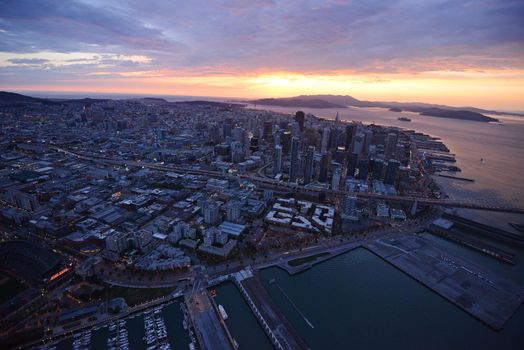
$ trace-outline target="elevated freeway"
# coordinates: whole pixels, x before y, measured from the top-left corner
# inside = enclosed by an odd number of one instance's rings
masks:
[[[317,193],[321,192],[337,196],[344,196],[348,195],[355,196],[359,198],[379,200],[401,203],[412,203],[416,201],[421,205],[427,205],[445,207],[470,209],[512,213],[519,214],[524,214],[524,208],[508,207],[491,204],[484,204],[466,201],[447,199],[437,199],[421,197],[383,195],[366,192],[356,192],[339,190],[325,189],[320,190],[293,183],[280,181],[255,174],[236,174],[240,179],[248,179],[254,183],[279,190],[286,189],[291,192],[300,193]],[[206,176],[227,178],[231,175],[215,171],[162,164],[139,161],[110,158],[92,155],[79,154],[59,147],[49,146],[49,148],[84,160],[98,162],[104,164],[124,166],[134,166],[169,172],[178,172],[186,174],[202,175]]]

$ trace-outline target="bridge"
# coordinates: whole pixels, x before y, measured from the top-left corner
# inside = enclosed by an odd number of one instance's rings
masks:
[[[240,179],[247,179],[256,184],[268,186],[277,189],[286,189],[292,192],[299,193],[319,193],[321,192],[335,196],[345,196],[349,195],[359,198],[388,201],[389,202],[406,203],[410,204],[416,201],[421,205],[427,205],[445,207],[471,209],[520,214],[524,214],[524,208],[508,207],[447,199],[438,199],[421,197],[384,195],[366,192],[358,192],[338,190],[326,189],[321,190],[307,187],[294,183],[280,181],[258,175],[250,174],[236,174]],[[169,172],[178,172],[188,174],[227,178],[230,174],[214,171],[154,163],[131,160],[116,159],[92,155],[84,155],[54,146],[49,146],[50,149],[70,155],[86,161],[92,161],[110,165],[129,166],[134,166]]]

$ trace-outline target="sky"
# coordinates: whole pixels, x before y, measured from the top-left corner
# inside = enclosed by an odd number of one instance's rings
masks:
[[[451,105],[524,111],[524,0],[337,0],[183,1],[174,0],[156,1],[131,0],[51,1],[0,0],[0,89],[19,92],[118,93],[127,94],[213,96],[245,98],[293,96],[303,94],[341,94],[367,100],[440,103]]]

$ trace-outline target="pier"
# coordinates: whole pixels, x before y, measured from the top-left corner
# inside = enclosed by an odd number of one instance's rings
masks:
[[[250,276],[244,279],[241,275],[233,280],[264,330],[277,350],[303,350],[308,349],[308,347],[279,309],[274,303],[257,276]]]
[[[228,350],[234,350],[235,347],[223,321],[219,317],[209,297],[205,288],[185,295],[185,303],[192,323],[195,327],[197,337],[201,350],[207,350],[221,349]]]
[[[511,253],[495,247],[479,240],[475,239],[464,233],[454,229],[446,229],[433,224],[431,224],[429,228],[430,232],[449,240],[458,243],[481,253],[497,259],[508,264],[515,265],[515,256]]]
[[[436,176],[447,178],[458,180],[469,182],[474,182],[474,180],[472,179],[461,177],[449,175],[443,174],[437,174]]]
[[[522,288],[509,280],[500,278],[494,274],[480,266],[448,253],[442,248],[425,238],[411,234],[395,238],[379,239],[365,245],[369,250],[448,300],[457,306],[494,329],[500,330],[522,303],[523,292]]]
[[[476,234],[480,235],[503,242],[517,245],[524,248],[524,236],[516,234],[497,228],[487,225],[471,220],[465,218],[451,213],[445,212],[442,217],[453,222],[455,227],[459,228],[467,233]]]

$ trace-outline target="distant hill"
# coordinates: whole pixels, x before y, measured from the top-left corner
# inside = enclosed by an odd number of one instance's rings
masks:
[[[345,108],[349,106],[364,108],[374,107],[385,108],[394,111],[407,111],[419,113],[423,115],[445,118],[458,119],[483,122],[497,122],[497,119],[481,114],[486,113],[499,115],[508,113],[478,109],[473,107],[450,107],[450,106],[421,103],[384,102],[376,101],[362,101],[347,95],[299,95],[301,96],[286,98],[268,98],[248,101],[253,104],[268,105],[273,105],[285,107],[333,108]]]
[[[14,107],[29,103],[38,103],[50,105],[51,104],[56,104],[53,102],[48,100],[37,98],[15,93],[3,91],[0,91],[0,106],[5,107]]]
[[[316,99],[307,97],[302,99],[300,95],[299,97],[285,98],[271,98],[261,99],[249,101],[249,102],[254,104],[269,105],[276,105],[286,107],[296,107],[319,108],[346,108],[346,105],[320,99]]]

